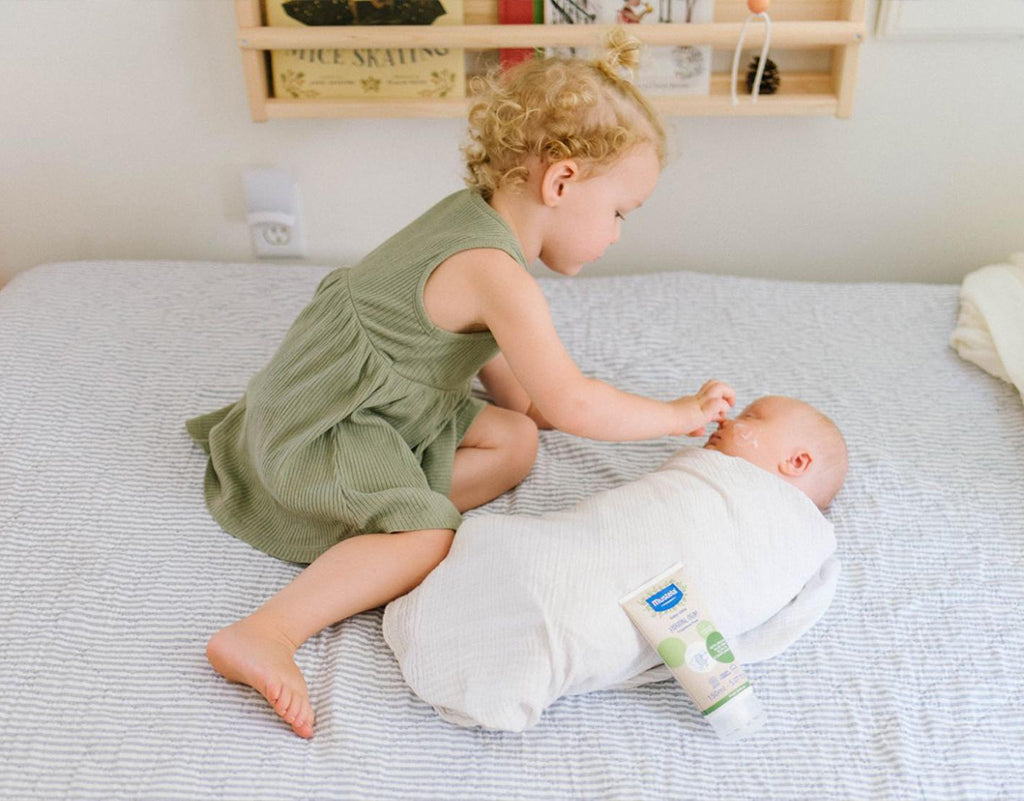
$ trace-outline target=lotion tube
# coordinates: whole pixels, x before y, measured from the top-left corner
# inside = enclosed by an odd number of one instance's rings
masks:
[[[660,656],[709,723],[723,740],[735,740],[752,734],[764,724],[766,717],[762,706],[722,634],[718,632],[688,577],[683,563],[678,563],[619,600],[620,604],[635,626]]]

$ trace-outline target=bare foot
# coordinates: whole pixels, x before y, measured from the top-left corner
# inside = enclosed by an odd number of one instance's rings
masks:
[[[314,717],[305,680],[294,659],[295,647],[280,633],[249,617],[221,629],[209,640],[206,651],[208,660],[215,670],[229,680],[251,686],[264,696],[277,714],[290,724],[296,734],[307,739],[312,737]]]

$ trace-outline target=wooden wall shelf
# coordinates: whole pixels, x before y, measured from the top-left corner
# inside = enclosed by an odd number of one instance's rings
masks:
[[[272,27],[264,25],[260,0],[235,0],[239,45],[242,53],[252,119],[316,117],[464,117],[470,99],[321,99],[297,100],[271,97],[267,51],[278,49],[380,48],[395,47],[450,47],[471,50],[494,50],[501,47],[538,47],[560,45],[600,45],[611,25],[497,25],[496,0],[465,0],[465,25],[407,26]],[[736,107],[730,103],[729,74],[713,73],[709,96],[650,96],[655,105],[663,114],[693,116],[829,115],[847,119],[852,111],[859,45],[865,37],[864,0],[774,0],[771,9],[773,50],[831,50],[830,70],[818,73],[787,72],[778,94],[761,96],[755,104],[745,92]],[[714,50],[733,51],[748,12],[744,1],[716,0],[714,23],[681,25],[672,24],[631,26],[628,31],[649,45],[710,45]],[[745,51],[761,47],[765,27],[758,23],[750,25],[744,44]]]

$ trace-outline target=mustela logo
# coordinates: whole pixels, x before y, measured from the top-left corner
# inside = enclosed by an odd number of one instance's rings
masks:
[[[684,592],[676,584],[672,583],[647,598],[646,602],[651,609],[656,612],[663,612],[671,609],[683,600]]]

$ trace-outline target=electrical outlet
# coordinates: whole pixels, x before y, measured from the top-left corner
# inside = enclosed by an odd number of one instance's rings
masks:
[[[253,251],[258,258],[286,258],[307,256],[297,187],[287,171],[277,168],[249,168],[243,174],[248,212],[247,221],[249,226]]]
[[[280,247],[289,244],[292,235],[290,226],[281,224],[267,224],[260,227],[263,238],[267,244],[276,247]]]
[[[301,234],[297,216],[278,212],[252,212],[248,216],[253,252],[257,257],[266,258],[303,256],[305,252],[304,244],[298,238]]]

